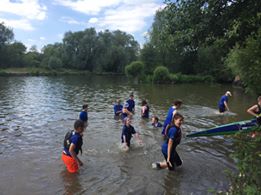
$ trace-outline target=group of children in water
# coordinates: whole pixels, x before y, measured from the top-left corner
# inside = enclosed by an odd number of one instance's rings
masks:
[[[182,165],[182,161],[179,156],[176,150],[177,145],[180,143],[182,135],[181,130],[181,126],[185,118],[179,113],[177,111],[182,105],[182,100],[175,100],[172,105],[169,109],[165,120],[163,126],[159,121],[157,116],[152,116],[152,125],[155,127],[162,127],[162,134],[164,138],[164,142],[162,145],[162,153],[165,159],[163,162],[157,162],[152,164],[152,168],[159,169],[168,168],[169,170],[173,170],[178,166]],[[88,120],[88,105],[84,104],[81,111],[79,115],[79,119],[75,121],[74,126],[74,130],[67,133],[64,140],[64,149],[62,155],[62,159],[67,168],[68,172],[74,173],[78,171],[79,167],[83,165],[82,161],[78,158],[78,154],[81,150],[82,144],[82,137],[83,133],[87,126]],[[140,144],[142,144],[142,141],[139,135],[131,124],[131,117],[135,111],[135,106],[134,95],[130,93],[130,98],[122,106],[120,100],[117,100],[114,106],[114,113],[115,117],[120,117],[123,123],[121,138],[122,145],[124,150],[128,150],[130,146],[130,142],[133,134],[135,136]],[[257,118],[257,122],[260,122],[261,118],[261,95],[258,98],[258,104],[251,107],[246,111],[251,114]],[[229,110],[227,103],[228,99],[227,96],[233,96],[229,91],[225,93],[224,98],[222,95],[220,102],[224,101],[223,102],[224,106],[219,107],[220,112],[224,112],[225,110]],[[149,118],[149,107],[146,101],[144,100],[142,101],[141,116],[143,118]]]

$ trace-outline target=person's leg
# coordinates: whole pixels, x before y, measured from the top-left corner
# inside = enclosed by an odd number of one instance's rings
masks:
[[[177,166],[181,166],[182,165],[182,161],[180,157],[176,151],[175,149],[174,156],[174,161],[176,165]]]
[[[62,155],[62,159],[67,168],[67,170],[71,173],[76,173],[79,169],[77,162],[72,157],[68,156],[63,153]]]

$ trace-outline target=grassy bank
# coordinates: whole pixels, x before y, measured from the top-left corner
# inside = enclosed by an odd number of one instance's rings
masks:
[[[88,74],[91,72],[87,71],[80,70],[66,69],[48,69],[33,67],[24,67],[22,68],[12,68],[0,69],[0,76],[45,76],[60,75],[64,75],[81,74]]]

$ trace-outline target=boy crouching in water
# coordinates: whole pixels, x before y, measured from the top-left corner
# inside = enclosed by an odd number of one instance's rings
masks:
[[[62,155],[62,159],[67,168],[67,170],[71,173],[75,173],[79,170],[79,166],[82,166],[83,164],[81,160],[77,156],[80,150],[82,154],[82,146],[83,142],[82,140],[83,132],[85,128],[84,122],[80,120],[76,120],[74,124],[74,130],[71,131],[66,134],[64,141],[64,149]]]

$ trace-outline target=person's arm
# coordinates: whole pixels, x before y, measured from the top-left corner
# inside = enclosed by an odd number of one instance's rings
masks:
[[[177,110],[175,109],[172,114],[172,120],[173,118],[177,112]]]
[[[167,162],[171,168],[172,166],[172,165],[170,161],[171,151],[172,153],[173,140],[171,139],[169,139],[168,144],[168,150],[167,153],[168,153],[167,157],[168,155],[167,160]]]
[[[125,109],[126,113],[130,116],[134,115],[131,113],[133,112],[128,111],[130,110]]]
[[[247,110],[248,113],[255,117],[256,117],[260,116],[254,112],[257,108],[257,105],[255,105],[251,107]]]
[[[136,139],[137,139],[139,144],[142,144],[142,139],[140,137],[139,133],[136,133],[134,134]]]
[[[229,109],[227,101],[224,101],[224,105],[225,105],[227,111],[230,111],[230,109]]]
[[[81,166],[83,165],[83,164],[81,160],[79,159],[74,150],[76,146],[72,143],[71,144],[69,150],[70,153],[73,159],[74,158],[80,167]]]

